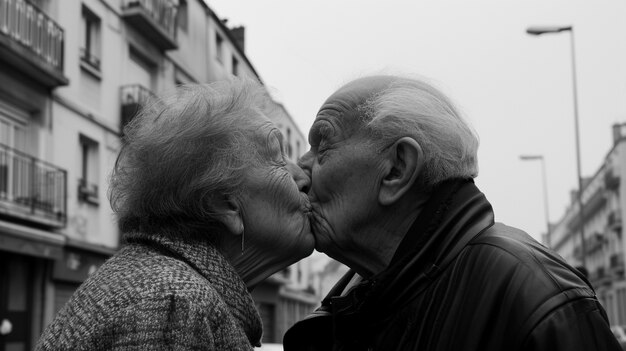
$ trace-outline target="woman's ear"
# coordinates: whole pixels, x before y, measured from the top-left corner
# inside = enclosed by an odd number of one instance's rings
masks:
[[[419,176],[424,165],[423,150],[414,138],[404,137],[397,140],[388,150],[384,157],[387,157],[389,167],[381,182],[379,194],[379,201],[381,205],[390,205],[397,201],[412,188]]]
[[[226,199],[225,199],[216,205],[216,209],[220,214],[219,219],[222,223],[229,231],[235,235],[241,235],[244,231],[244,224],[240,206],[234,197],[230,196]]]

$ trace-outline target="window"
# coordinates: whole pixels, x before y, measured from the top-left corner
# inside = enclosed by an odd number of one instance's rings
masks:
[[[220,34],[218,33],[216,33],[216,59],[220,62],[222,62],[223,52],[223,40]]]
[[[286,131],[286,142],[287,154],[289,158],[292,158],[292,154],[293,154],[292,150],[291,139],[291,132],[290,128],[287,128]]]
[[[132,46],[129,46],[129,62],[126,73],[126,81],[131,84],[139,84],[148,89],[152,90],[154,80],[158,69],[156,63],[152,61],[140,51]]]
[[[177,12],[177,16],[176,20],[178,28],[180,28],[182,31],[187,32],[188,28],[188,9],[187,0],[179,0],[179,3]]]
[[[79,179],[78,194],[79,200],[90,204],[97,205],[99,204],[98,195],[98,152],[99,146],[97,142],[81,134],[80,133],[79,140],[81,151],[81,178]]]
[[[300,146],[300,141],[296,141],[296,157],[300,157],[301,153]]]
[[[239,74],[239,63],[236,57],[233,56],[232,59],[232,73],[234,76],[238,76]]]
[[[82,44],[80,56],[81,62],[98,71],[100,70],[100,25],[101,27],[100,19],[91,11],[87,7],[83,6],[82,11]]]
[[[622,325],[626,324],[626,288],[619,288],[621,289],[617,289],[617,303],[618,315],[618,319],[617,323],[621,325]]]
[[[3,144],[0,148],[0,198],[12,200],[23,194],[18,189],[28,194],[31,185],[27,183],[31,174],[31,170],[26,154],[28,143],[25,123],[17,122],[20,120],[11,118],[7,111],[0,109],[0,144]]]

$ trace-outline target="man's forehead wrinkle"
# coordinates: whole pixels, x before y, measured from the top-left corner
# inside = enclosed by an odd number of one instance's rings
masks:
[[[349,137],[359,128],[360,124],[354,122],[359,117],[368,101],[385,89],[393,82],[395,78],[391,77],[380,76],[376,77],[365,78],[356,80],[343,86],[327,99],[320,109],[316,118],[316,122],[320,122],[324,121],[330,124],[333,134],[338,137],[340,133],[344,139]],[[320,136],[321,128],[316,128],[315,132]]]

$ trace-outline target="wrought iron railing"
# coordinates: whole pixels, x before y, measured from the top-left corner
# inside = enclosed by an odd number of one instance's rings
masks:
[[[171,0],[123,0],[123,9],[135,7],[141,7],[146,14],[147,14],[157,23],[173,38],[176,36],[176,27],[175,23],[177,10],[177,3]]]
[[[133,85],[125,85],[120,88],[121,100],[121,122],[122,128],[131,121],[134,116],[139,112],[141,108],[151,101],[156,99],[156,96],[153,92],[139,84],[135,84]]]
[[[19,43],[37,56],[61,72],[63,68],[63,51],[64,33],[63,29],[43,12],[34,5],[25,0],[0,0],[0,35],[8,36],[13,40]]]
[[[60,168],[2,144],[0,144],[0,203],[4,202],[10,205],[10,211],[4,211],[10,214],[14,210],[31,215],[41,217],[65,224],[67,215],[66,208],[66,171]]]
[[[608,216],[607,220],[607,224],[609,228],[614,229],[621,228],[622,223],[621,214],[620,210],[613,210]],[[618,231],[619,234],[622,231]]]

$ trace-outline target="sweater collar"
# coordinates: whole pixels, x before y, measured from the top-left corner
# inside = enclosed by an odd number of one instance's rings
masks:
[[[124,234],[123,239],[125,244],[142,244],[157,250],[166,255],[177,259],[186,263],[208,281],[229,307],[233,315],[243,329],[252,345],[259,346],[262,333],[261,320],[252,298],[243,281],[223,255],[210,243],[202,241],[189,241],[177,238],[175,234],[167,233],[152,233],[130,232]]]

